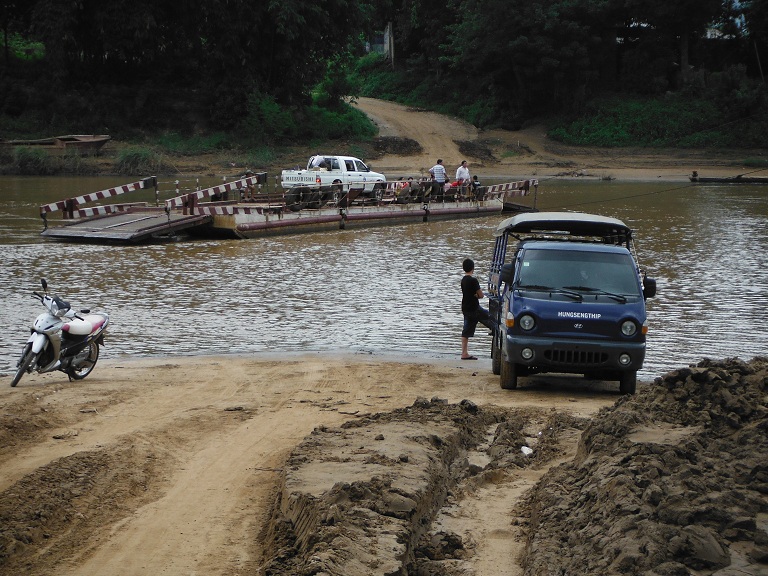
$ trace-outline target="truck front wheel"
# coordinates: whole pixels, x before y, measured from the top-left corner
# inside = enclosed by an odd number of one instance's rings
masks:
[[[517,388],[517,372],[515,364],[507,361],[503,358],[500,358],[500,380],[501,388],[507,390],[512,390]]]
[[[623,372],[620,379],[620,390],[621,394],[635,394],[636,390],[636,385],[637,375],[636,371]]]
[[[501,332],[498,330],[494,330],[494,332],[491,347],[492,371],[493,375],[500,375],[501,365]]]

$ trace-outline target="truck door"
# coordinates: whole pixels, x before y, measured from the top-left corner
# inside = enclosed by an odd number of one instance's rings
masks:
[[[367,176],[370,170],[362,161],[358,160],[353,160],[355,170],[353,178],[353,181],[358,182],[367,182],[368,180]],[[371,186],[365,186],[365,189],[369,191],[371,190]]]

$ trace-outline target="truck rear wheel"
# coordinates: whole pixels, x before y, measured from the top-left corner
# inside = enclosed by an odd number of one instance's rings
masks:
[[[631,371],[622,373],[620,380],[620,390],[621,394],[635,394],[636,390],[636,385],[637,375],[636,371]]]
[[[324,203],[323,196],[323,192],[320,190],[313,190],[304,195],[304,199],[306,200],[305,205],[308,208],[313,209],[317,209],[321,208]]]
[[[517,388],[517,374],[516,365],[501,358],[500,361],[500,380],[501,388],[507,390],[512,390]]]
[[[306,201],[309,196],[310,190],[306,187],[297,186],[289,189],[285,195],[285,200],[287,208],[292,211],[300,211],[306,207]]]

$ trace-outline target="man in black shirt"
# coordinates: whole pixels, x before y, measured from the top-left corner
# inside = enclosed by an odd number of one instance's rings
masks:
[[[488,311],[480,306],[479,299],[483,298],[484,294],[477,279],[473,277],[474,269],[474,261],[468,258],[463,261],[463,269],[465,274],[461,281],[462,297],[462,302],[461,306],[464,319],[463,329],[461,334],[462,340],[462,349],[461,358],[465,360],[476,360],[477,357],[470,355],[468,351],[468,346],[469,338],[474,336],[476,326],[478,321],[493,331],[494,325],[490,318]]]

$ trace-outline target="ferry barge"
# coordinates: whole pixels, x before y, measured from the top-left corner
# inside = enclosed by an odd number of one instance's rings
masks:
[[[314,195],[305,197],[294,189],[276,193],[262,193],[258,191],[266,181],[266,173],[258,173],[213,187],[177,195],[161,203],[156,177],[41,206],[39,211],[44,223],[43,237],[57,240],[133,244],[175,239],[181,234],[206,238],[256,238],[271,235],[336,230],[358,227],[474,217],[509,211],[534,211],[539,180],[531,179],[487,186],[473,196],[464,196],[461,190],[449,188],[436,193],[433,184],[427,181],[406,187],[406,182],[383,182],[371,191],[356,183],[338,186],[319,203]],[[155,206],[145,203],[119,203],[84,206],[120,195],[155,188]],[[51,225],[47,217],[55,212],[63,213],[63,225]],[[533,205],[529,207],[515,202],[525,196],[533,196]]]

